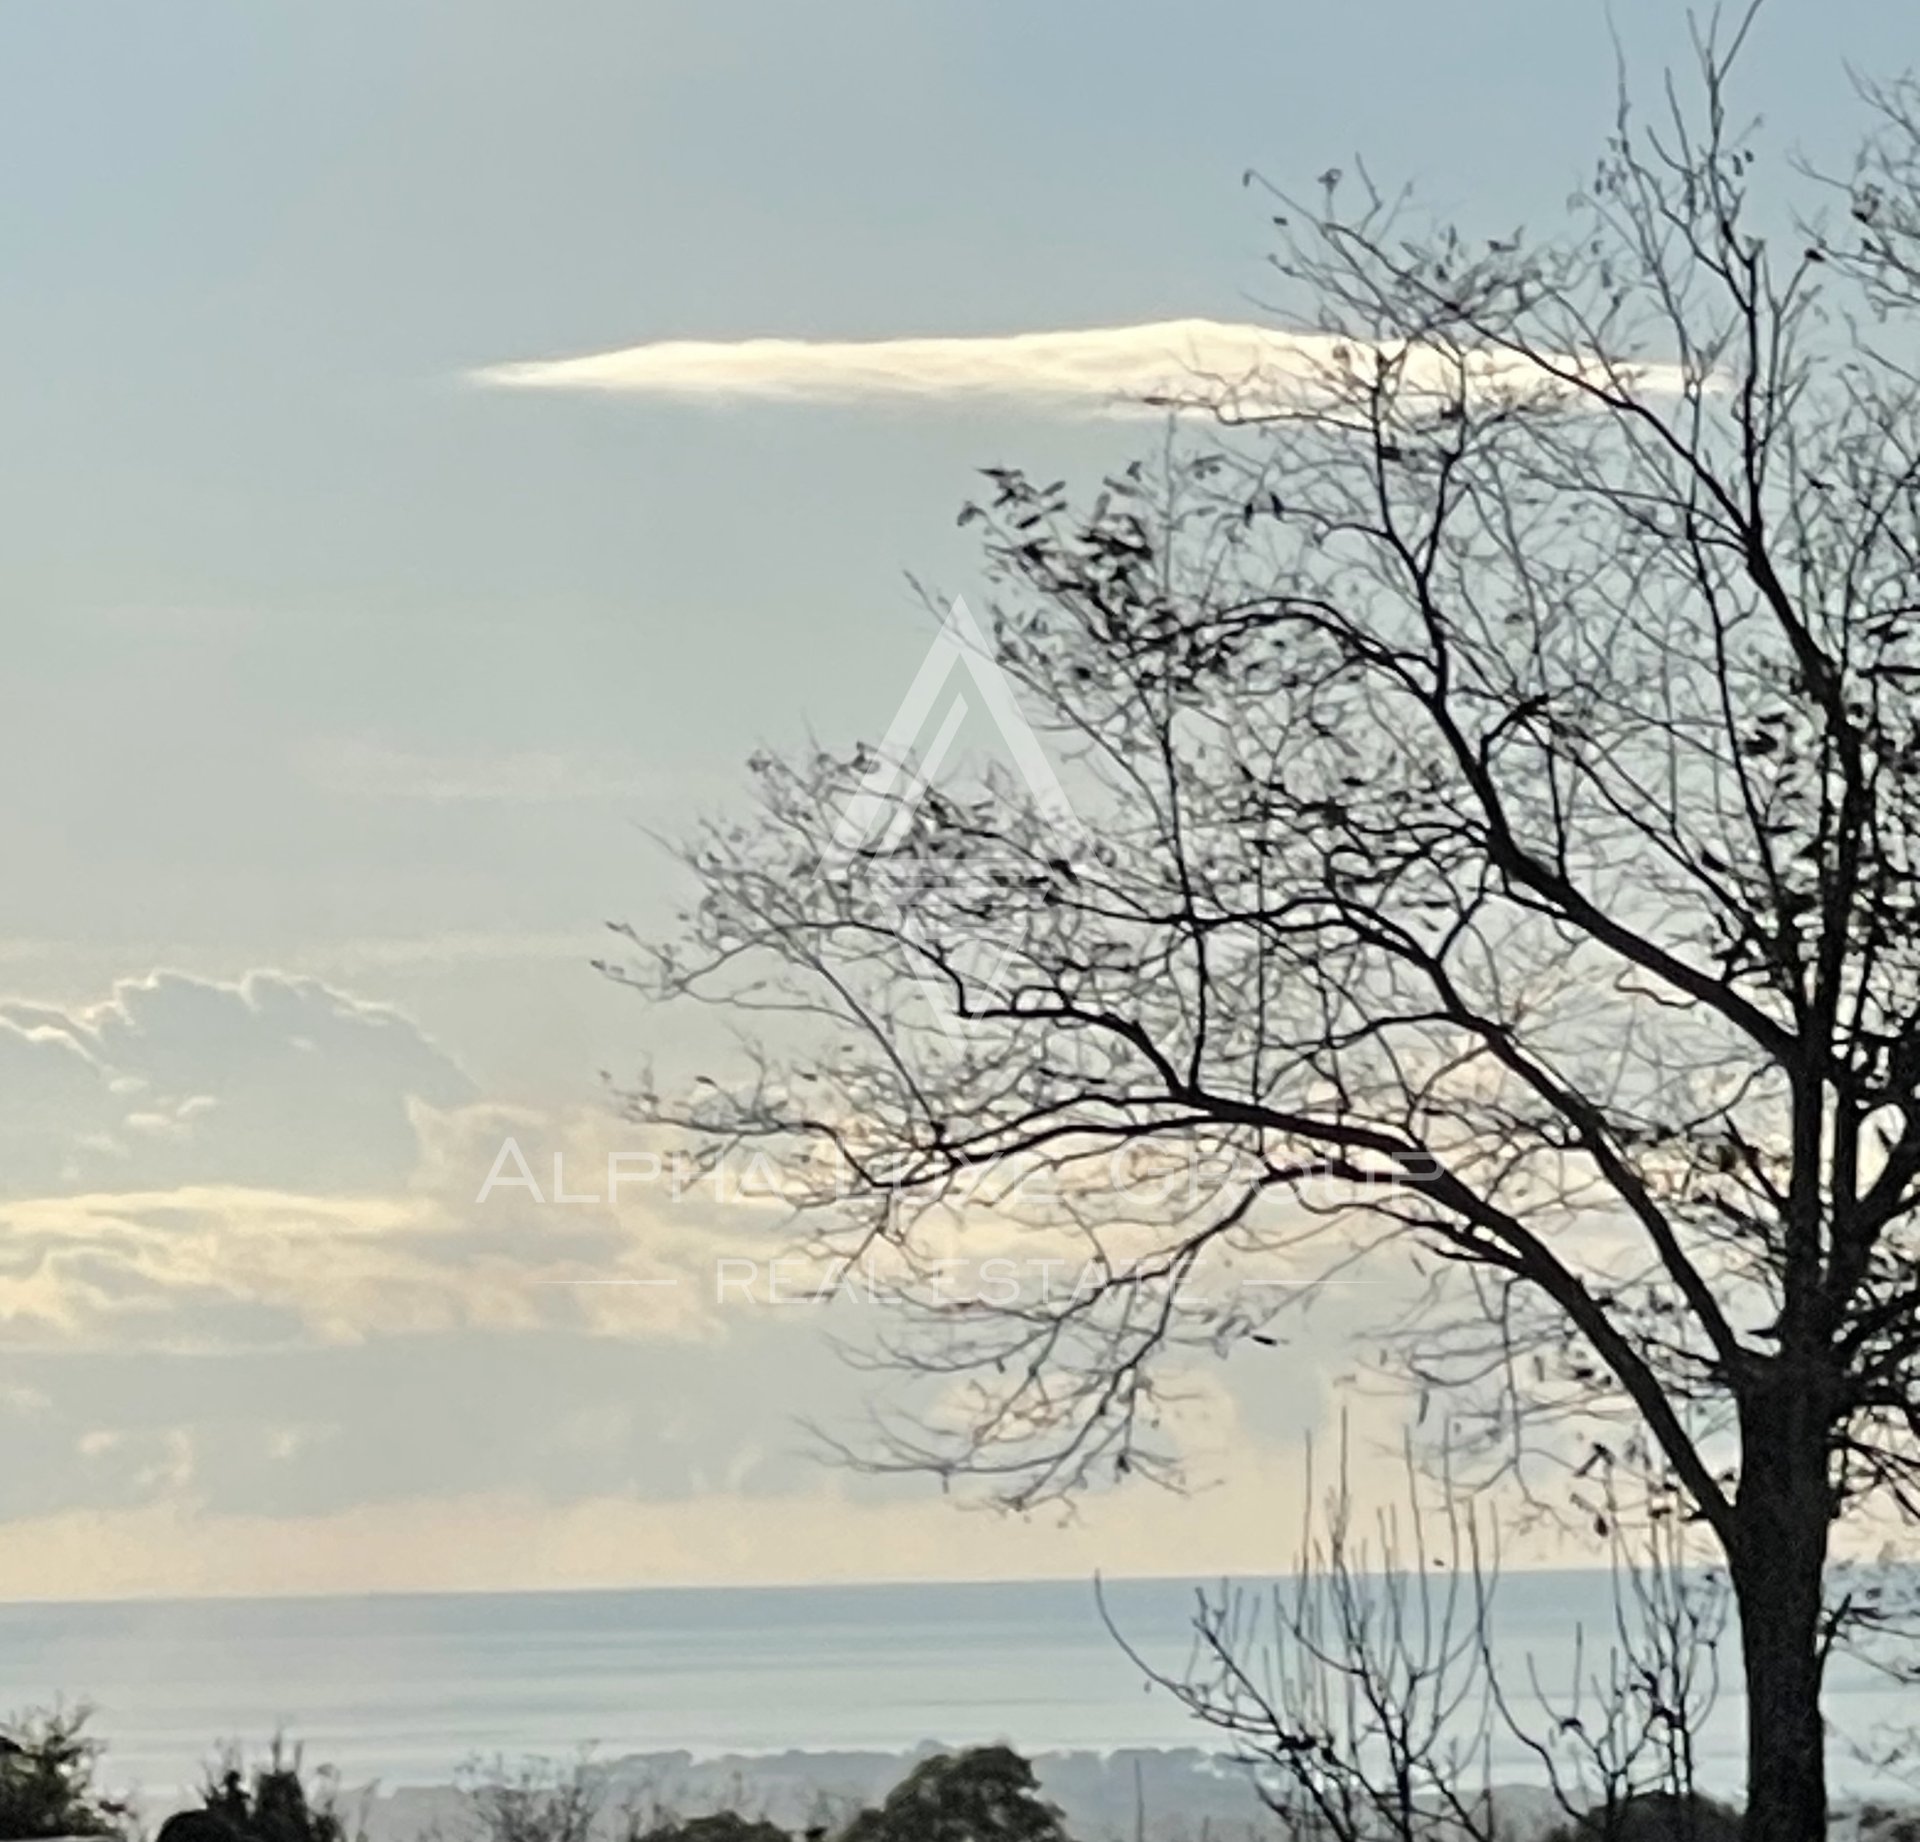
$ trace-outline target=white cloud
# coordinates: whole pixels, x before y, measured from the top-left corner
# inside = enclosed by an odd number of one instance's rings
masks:
[[[633,394],[698,401],[864,402],[882,400],[1023,402],[1067,412],[1127,409],[1149,400],[1238,405],[1243,411],[1309,399],[1364,355],[1364,348],[1322,334],[1290,332],[1260,325],[1191,318],[1133,325],[999,335],[843,341],[773,338],[720,341],[667,340],[573,358],[499,364],[474,373],[474,381],[494,387]],[[1538,372],[1516,361],[1490,357],[1479,369],[1481,384],[1497,388]],[[1442,380],[1438,359],[1415,361],[1414,382]],[[1661,388],[1673,383],[1672,372],[1643,366],[1642,380]]]
[[[475,374],[480,383],[503,387],[616,392],[696,399],[731,398],[834,402],[881,398],[1030,400],[1065,408],[1115,407],[1153,395],[1191,392],[1198,377],[1245,381],[1273,371],[1295,372],[1323,342],[1249,325],[1190,319],[1128,326],[1002,335],[838,341],[768,338],[733,341],[660,341],[584,357],[497,365]]]
[[[163,971],[119,981],[100,1003],[69,1007],[0,1002],[0,1195],[41,1196],[219,1182],[335,1192],[403,1184],[418,1157],[409,1104],[459,1105],[473,1095],[467,1077],[407,1017],[306,978],[256,970],[234,984]]]
[[[618,1122],[592,1109],[550,1114],[478,1103],[442,1109],[415,1102],[408,1111],[414,1161],[384,1194],[207,1182],[0,1200],[0,1340],[18,1350],[207,1353],[357,1347],[384,1339],[557,1332],[594,1338],[710,1342],[724,1333],[713,1273],[721,1255],[762,1260],[786,1244],[782,1211],[731,1205],[702,1186],[678,1190],[663,1159],[651,1173],[634,1163],[634,1143]],[[503,1183],[477,1200],[509,1134],[531,1184]]]

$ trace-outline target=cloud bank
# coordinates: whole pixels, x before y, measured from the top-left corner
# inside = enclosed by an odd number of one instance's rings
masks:
[[[780,338],[721,341],[667,340],[578,357],[500,364],[472,373],[473,382],[498,388],[640,395],[693,402],[764,401],[826,404],[903,401],[1016,403],[1057,412],[1097,413],[1172,402],[1259,409],[1312,400],[1366,358],[1366,348],[1328,335],[1292,332],[1254,324],[1190,318],[1121,326],[997,335],[844,341]],[[1547,385],[1546,373],[1521,361],[1489,354],[1474,370],[1481,388]],[[1446,367],[1437,354],[1415,355],[1409,372],[1415,389],[1447,387]],[[1670,367],[1639,366],[1640,383],[1668,389],[1679,381]]]
[[[681,1183],[609,1112],[490,1101],[411,1017],[332,985],[264,970],[230,982],[160,972],[124,980],[89,1005],[0,1003],[0,1350],[0,1568],[15,1596],[558,1585],[1039,1571],[1044,1565],[1162,1570],[1171,1554],[1207,1572],[1243,1566],[1298,1509],[1297,1454],[1327,1413],[1327,1378],[1350,1331],[1337,1295],[1289,1347],[1181,1377],[1168,1426],[1203,1480],[1231,1480],[1194,1509],[1156,1514],[1137,1497],[1089,1502],[1084,1545],[1016,1531],[996,1542],[911,1480],[824,1473],[796,1415],[858,1434],[873,1378],[841,1363],[836,1345],[869,1348],[887,1322],[853,1293],[827,1303],[809,1286],[784,1205],[746,1184]],[[783,1255],[790,1290],[722,1293],[719,1260],[767,1274]],[[527,1183],[488,1186],[511,1134]],[[1017,1247],[1008,1225],[983,1222],[979,1252]]]
[[[419,1156],[408,1108],[414,1101],[453,1107],[474,1097],[467,1077],[408,1017],[308,979],[259,970],[232,984],[163,971],[120,981],[101,1002],[74,1008],[0,1001],[0,1199],[219,1183],[337,1191],[392,1187],[405,1181]]]

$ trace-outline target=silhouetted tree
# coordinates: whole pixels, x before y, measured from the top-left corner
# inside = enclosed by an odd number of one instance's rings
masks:
[[[10,1733],[0,1736],[0,1842],[25,1842],[44,1837],[113,1835],[125,1828],[129,1813],[126,1804],[103,1796],[95,1787],[95,1772],[103,1747],[84,1732],[91,1712],[83,1706],[34,1712],[13,1720]]]
[[[307,1783],[301,1750],[275,1736],[266,1763],[248,1771],[238,1747],[229,1748],[206,1778],[200,1808],[174,1814],[161,1828],[158,1842],[351,1842],[341,1811],[334,1775],[324,1769],[315,1773],[312,1787]]]
[[[1059,1812],[1041,1798],[1031,1764],[1009,1748],[995,1745],[926,1758],[876,1808],[861,1812],[844,1832],[844,1842],[1067,1842]]]
[[[1723,1552],[1740,1626],[1748,1714],[1747,1827],[1753,1842],[1817,1842],[1827,1827],[1822,1671],[1850,1607],[1825,1595],[1835,1523],[1912,1525],[1920,1479],[1920,373],[1914,360],[1920,215],[1876,174],[1914,171],[1912,115],[1887,107],[1833,229],[1755,199],[1755,139],[1730,115],[1728,45],[1706,45],[1701,103],[1620,121],[1563,229],[1482,237],[1427,223],[1361,175],[1279,203],[1274,310],[1297,335],[1271,373],[1193,383],[1222,423],[1108,479],[1087,502],[1006,469],[978,509],[994,583],[989,645],[1059,758],[1059,778],[923,786],[871,750],[756,761],[761,816],[698,834],[686,857],[702,888],[682,939],[614,970],[647,989],[777,1016],[752,1072],[676,1100],[642,1087],[635,1113],[688,1128],[709,1157],[776,1150],[831,1252],[885,1251],[920,1318],[884,1351],[938,1390],[890,1389],[870,1463],[922,1467],[1025,1505],[1131,1471],[1169,1478],[1179,1457],[1162,1420],[1166,1355],[1265,1335],[1280,1295],[1225,1284],[1317,1241],[1345,1261],[1384,1244],[1421,1275],[1431,1304],[1396,1363],[1480,1418],[1489,1472],[1594,1517],[1593,1480],[1631,1512],[1697,1518]],[[956,1217],[1027,1229],[1033,1251],[1074,1261],[1079,1282],[1010,1300],[942,1283]]]

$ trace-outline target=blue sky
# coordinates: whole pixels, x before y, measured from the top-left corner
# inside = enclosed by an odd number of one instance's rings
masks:
[[[1299,184],[1355,151],[1486,230],[1550,218],[1586,166],[1612,106],[1607,14],[1594,4],[1146,5],[1133,0],[554,1],[14,0],[0,11],[0,397],[1,767],[0,1098],[19,1126],[11,1199],[14,1354],[0,1356],[0,1435],[28,1456],[0,1504],[0,1553],[33,1592],[204,1588],[195,1531],[223,1518],[254,1586],[297,1552],[301,1584],[431,1582],[435,1532],[483,1519],[498,1532],[475,1584],[781,1570],[774,1548],[714,1540],[738,1488],[782,1436],[764,1405],[787,1361],[760,1331],[666,1328],[714,1410],[663,1457],[659,1416],[606,1406],[609,1324],[557,1319],[505,1270],[475,1291],[461,1187],[501,1108],[590,1139],[597,1071],[660,1045],[584,965],[605,916],[659,917],[673,892],[641,830],[720,803],[755,744],[882,730],[928,639],[902,571],[965,590],[971,561],[952,519],[978,465],[1010,459],[1081,476],[1139,443],[1142,424],[1040,399],[769,401],[486,389],[476,370],[667,340],[887,339],[1256,318],[1266,226],[1243,169]],[[1752,50],[1745,93],[1790,146],[1840,148],[1850,119],[1845,62],[1885,75],[1911,57],[1910,12],[1888,0],[1774,0]],[[819,1571],[858,1516],[891,1517],[920,1569],[1075,1567],[1106,1549],[980,1544],[919,1501],[847,1502],[780,1464],[767,1484],[818,1537],[791,1566]],[[1213,1540],[1171,1508],[1137,1520],[1116,1552],[1132,1566],[1257,1562],[1251,1534]],[[504,1405],[490,1463],[430,1464],[455,1378]],[[1290,1381],[1302,1415],[1222,1408],[1277,1475],[1321,1396],[1329,1355]],[[1680,46],[1677,7],[1620,0],[1613,20],[1645,68]],[[357,1257],[369,1278],[320,1310],[300,1289]],[[210,1412],[243,1349],[258,1415]],[[87,1300],[47,1308],[49,1246]],[[195,1234],[230,1255],[231,1283],[183,1258]],[[559,1422],[583,1444],[562,1463],[540,1430]]]

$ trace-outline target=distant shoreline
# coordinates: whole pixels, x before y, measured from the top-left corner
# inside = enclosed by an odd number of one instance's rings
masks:
[[[0,1611],[54,1609],[182,1608],[237,1605],[282,1606],[418,1602],[483,1604],[504,1599],[573,1599],[667,1595],[810,1595],[849,1593],[1004,1591],[1069,1588],[1211,1588],[1262,1589],[1291,1583],[1294,1574],[1068,1574],[959,1579],[909,1577],[869,1580],[719,1582],[708,1581],[472,1588],[403,1587],[314,1592],[154,1594],[129,1594],[98,1597],[0,1597]],[[1607,1567],[1558,1565],[1502,1568],[1501,1581],[1612,1579]],[[1882,1563],[1888,1572],[1920,1571],[1920,1561]]]

